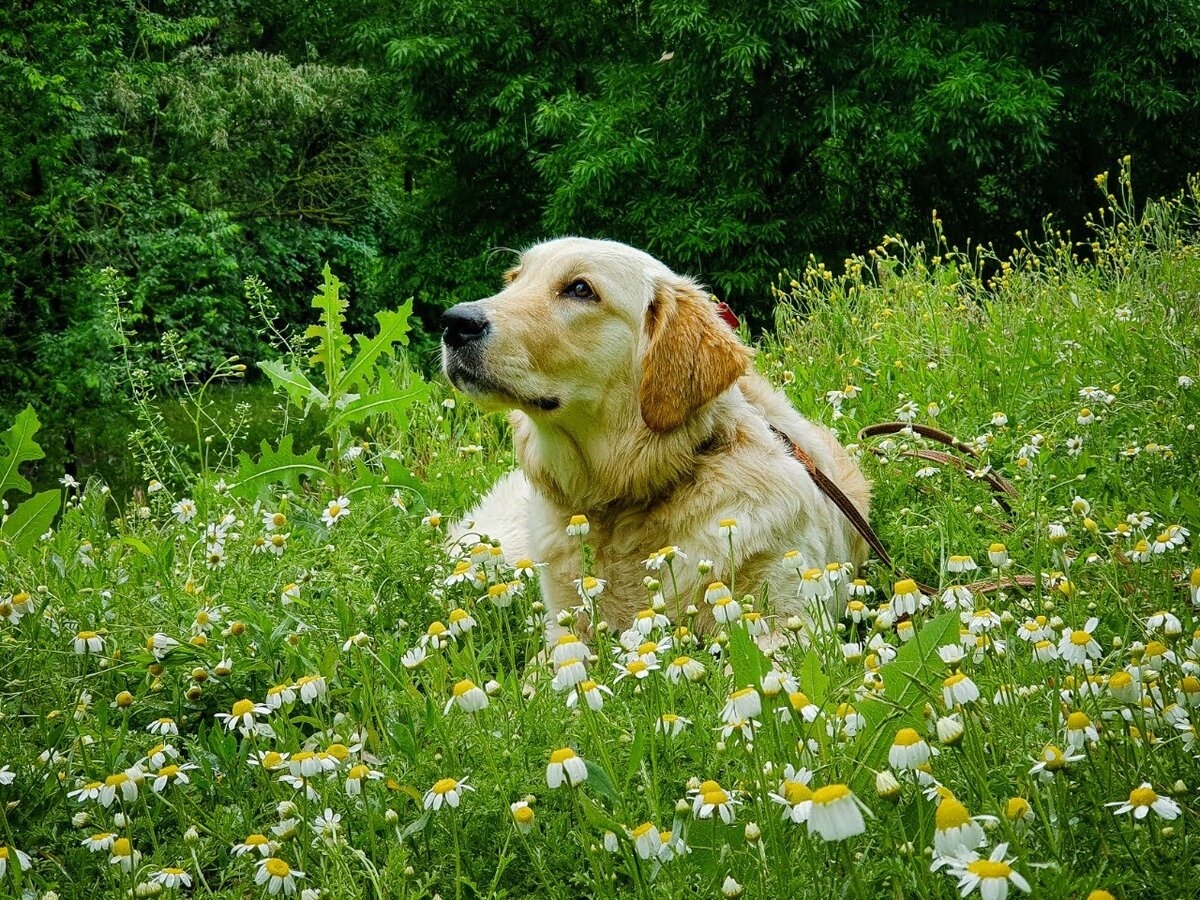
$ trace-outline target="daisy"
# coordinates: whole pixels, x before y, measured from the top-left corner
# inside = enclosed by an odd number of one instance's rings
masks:
[[[691,720],[674,713],[663,713],[656,721],[655,728],[656,732],[665,734],[669,737],[677,737],[685,728],[691,724]]]
[[[737,519],[731,518],[724,518],[719,521],[718,530],[721,537],[727,538],[731,538],[739,532]]]
[[[809,786],[813,775],[808,769],[802,769],[796,772],[790,764],[785,768],[784,777],[777,791],[769,794],[769,800],[784,806],[782,818],[797,824],[805,823],[811,813],[813,792]]]
[[[977,889],[985,900],[1006,900],[1010,883],[1028,894],[1033,890],[1028,881],[1010,865],[1014,860],[1004,858],[1008,848],[1008,843],[1002,843],[995,848],[988,859],[963,860],[952,864],[951,873],[960,880],[958,886],[962,897],[967,897]]]
[[[678,684],[680,680],[685,678],[690,682],[695,682],[703,679],[707,673],[703,664],[689,656],[681,655],[673,660],[664,671],[665,677],[673,684]]]
[[[1011,797],[1005,805],[1005,817],[1015,826],[1025,826],[1032,822],[1036,817],[1028,800],[1021,797]]]
[[[266,704],[257,704],[248,699],[243,699],[234,703],[230,713],[218,713],[214,716],[225,723],[227,730],[232,731],[239,728],[243,735],[248,735],[255,730],[255,717],[269,715],[271,711]]]
[[[110,850],[110,864],[118,866],[127,875],[139,864],[141,857],[141,853],[133,848],[128,838],[122,837],[116,839],[112,844]]]
[[[436,529],[440,527],[442,520],[442,516],[439,511],[435,509],[431,509],[421,520],[421,524],[428,527]]]
[[[280,894],[291,895],[297,892],[297,880],[304,878],[305,872],[293,868],[285,861],[276,857],[271,857],[259,860],[254,883],[261,885],[266,884],[270,895]]]
[[[190,784],[187,772],[196,769],[196,765],[188,763],[183,765],[169,764],[161,767],[156,771],[151,788],[154,793],[160,793],[172,782]]]
[[[976,701],[980,698],[979,689],[975,684],[965,673],[957,672],[943,680],[943,699],[946,707],[952,710],[955,706]]]
[[[1167,820],[1174,820],[1182,813],[1178,802],[1156,793],[1148,782],[1144,782],[1131,792],[1127,801],[1118,801],[1105,804],[1110,807],[1117,807],[1114,811],[1115,816],[1131,812],[1135,820],[1145,819],[1152,810],[1160,817]]]
[[[457,706],[466,712],[473,713],[486,708],[489,703],[486,693],[472,681],[468,679],[464,679],[457,682],[452,689],[452,695],[445,705],[443,714],[449,714],[452,707]]]
[[[560,748],[551,753],[546,773],[548,788],[555,789],[561,786],[565,781],[568,786],[573,787],[587,780],[588,775],[585,761],[572,748]]]
[[[598,712],[603,708],[605,695],[612,697],[612,690],[607,686],[590,679],[580,683],[572,693],[568,694],[566,701],[566,707],[573,708],[582,699],[591,711]]]
[[[0,846],[0,878],[4,877],[8,866],[11,860],[16,860],[17,868],[22,872],[28,871],[32,862],[30,857],[22,851],[15,848],[4,846]]]
[[[1178,617],[1168,611],[1161,610],[1151,615],[1147,620],[1146,626],[1148,631],[1161,631],[1168,636],[1177,636],[1182,633],[1182,625]]]
[[[171,509],[177,520],[181,524],[185,524],[193,519],[197,514],[197,507],[192,499],[184,497],[172,505]]]
[[[923,603],[924,599],[915,582],[911,579],[903,579],[895,583],[892,601],[892,609],[896,615],[914,615]]]
[[[448,805],[452,808],[458,808],[462,796],[465,791],[473,791],[474,787],[466,783],[467,779],[456,780],[452,778],[442,778],[436,782],[424,796],[424,808],[428,810],[439,811],[443,805]]]
[[[108,852],[119,835],[111,832],[103,832],[93,834],[85,838],[80,842],[81,846],[88,848],[90,852]]]
[[[730,693],[722,712],[722,719],[727,723],[735,720],[753,718],[761,714],[762,708],[761,698],[757,691],[754,687],[746,687]]]
[[[790,721],[793,712],[799,714],[804,721],[811,723],[820,715],[820,708],[811,702],[807,695],[799,691],[795,691],[788,694],[788,706],[779,708],[779,714],[784,721]]]
[[[555,667],[555,674],[551,683],[552,688],[558,692],[568,690],[584,682],[587,678],[587,669],[583,662],[577,659],[568,659]]]
[[[331,527],[340,520],[348,515],[350,510],[350,502],[348,498],[344,496],[340,496],[337,498],[329,501],[326,509],[322,514],[321,519],[327,527]]]
[[[320,674],[304,675],[295,682],[299,692],[301,701],[310,704],[325,694],[327,689],[327,683],[325,677]]]
[[[151,882],[159,884],[168,889],[173,889],[181,887],[192,887],[192,878],[184,869],[177,867],[165,867],[152,874],[150,878]]]
[[[1088,743],[1096,744],[1099,740],[1098,731],[1087,714],[1081,711],[1074,711],[1068,717],[1066,723],[1066,735],[1069,750],[1080,750]]]
[[[943,798],[936,809],[935,820],[934,851],[939,856],[954,857],[962,850],[973,851],[984,842],[984,831],[979,822],[987,817],[972,817],[965,806],[953,796]]]
[[[109,807],[115,801],[118,791],[124,803],[130,803],[137,799],[139,785],[144,778],[144,774],[141,769],[135,766],[122,772],[113,774],[106,777],[99,793],[99,802],[105,808]]]
[[[637,680],[645,679],[654,671],[659,668],[658,662],[648,663],[638,657],[623,665],[618,663],[613,665],[618,671],[615,681],[619,682],[627,677],[631,677]]]
[[[972,557],[964,555],[951,555],[947,561],[947,570],[953,573],[963,573],[977,570],[978,566]]]
[[[928,744],[914,728],[902,728],[897,733],[888,755],[889,765],[896,769],[903,770],[914,769],[928,762],[931,756],[932,750]]]
[[[290,537],[290,533],[277,532],[270,535],[266,543],[266,549],[274,555],[278,557],[283,555],[287,546],[287,542]]]
[[[641,859],[649,859],[657,857],[662,847],[662,840],[661,833],[653,823],[646,822],[629,832],[629,837],[634,845],[635,851]]]
[[[510,811],[513,821],[519,832],[523,835],[528,835],[531,831],[533,827],[535,819],[534,811],[527,801],[518,801],[510,804]]]
[[[868,809],[845,784],[832,784],[819,788],[813,792],[807,825],[810,834],[816,834],[826,841],[839,841],[863,833],[865,829],[864,811]]]
[[[735,816],[735,809],[739,801],[714,781],[705,781],[701,786],[693,802],[693,814],[699,819],[707,819],[717,816],[727,825],[733,823]]]
[[[1058,647],[1059,654],[1063,660],[1073,665],[1090,666],[1090,661],[1101,657],[1102,653],[1101,647],[1092,635],[1098,623],[1097,617],[1091,617],[1087,621],[1083,629],[1070,630],[1064,629]]]
[[[73,649],[76,655],[97,654],[103,652],[104,641],[103,637],[95,631],[79,631],[75,636],[73,640]]]
[[[567,536],[578,537],[586,536],[590,530],[590,526],[587,517],[583,515],[573,515],[570,519],[566,531]]]
[[[243,841],[232,846],[231,852],[236,858],[248,854],[257,854],[263,858],[270,857],[280,846],[278,842],[268,838],[264,835],[259,833],[252,833]]]
[[[80,803],[98,800],[104,783],[100,781],[89,782],[78,788],[68,793],[68,798],[77,800]]]
[[[1071,755],[1064,755],[1062,751],[1054,745],[1048,743],[1040,754],[1034,766],[1030,769],[1029,774],[1036,775],[1043,781],[1052,781],[1057,773],[1065,769],[1071,763],[1084,759],[1083,754]]]

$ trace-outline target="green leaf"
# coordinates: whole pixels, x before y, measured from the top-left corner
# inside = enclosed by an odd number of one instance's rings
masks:
[[[18,468],[22,463],[43,458],[45,454],[42,449],[33,439],[34,434],[40,429],[40,423],[31,405],[26,407],[16,418],[12,427],[0,435],[0,442],[7,452],[0,456],[0,499],[12,488],[28,494],[32,489],[30,483],[19,473]]]
[[[323,284],[311,303],[313,307],[321,310],[320,324],[309,326],[304,336],[318,339],[320,343],[311,360],[312,364],[323,366],[327,389],[330,397],[336,399],[341,389],[342,360],[349,350],[350,342],[343,329],[345,309],[348,303],[340,297],[341,283],[327,264],[323,270]]]
[[[293,435],[287,434],[281,441],[278,450],[272,450],[265,440],[261,443],[261,457],[254,462],[246,452],[240,453],[237,479],[232,488],[233,493],[244,498],[253,498],[263,485],[279,484],[288,489],[298,489],[300,477],[315,478],[328,477],[328,472],[318,461],[316,448],[312,448],[302,456],[293,453]]]
[[[730,664],[733,672],[735,688],[739,688],[758,685],[761,679],[770,669],[770,661],[762,652],[755,641],[743,627],[736,625],[729,629]]]
[[[397,387],[393,382],[389,373],[385,372],[380,377],[378,390],[374,393],[363,396],[350,402],[338,412],[334,420],[336,425],[344,425],[365,420],[370,417],[388,413],[395,414],[400,421],[402,430],[406,430],[407,422],[405,414],[407,410],[414,402],[425,397],[429,389],[425,383],[417,381],[406,387]]]
[[[890,723],[897,728],[907,724],[920,727],[922,717],[916,708],[924,703],[927,692],[936,690],[938,677],[944,668],[937,654],[938,647],[958,641],[960,623],[956,612],[947,612],[926,623],[911,640],[901,648],[895,659],[880,669],[885,685],[882,698],[862,702],[856,708],[867,720],[862,732],[867,737],[859,757],[867,766],[878,766],[896,728],[883,726]],[[936,674],[930,669],[937,665]]]
[[[584,760],[588,772],[587,783],[596,793],[614,804],[618,802],[618,796],[616,788],[608,773],[600,766],[591,760]]]
[[[0,537],[19,554],[27,552],[52,525],[61,504],[61,493],[57,490],[49,490],[35,495],[20,504],[0,528]]]
[[[298,369],[291,369],[282,361],[259,361],[258,366],[267,376],[276,388],[285,391],[293,403],[307,412],[314,402],[323,408],[328,406],[328,397],[309,381],[306,375]]]
[[[799,674],[801,690],[806,694],[814,705],[822,708],[828,692],[829,678],[823,671],[819,654],[815,648],[810,647],[803,660]]]
[[[374,381],[373,373],[376,362],[382,353],[390,350],[395,343],[408,346],[409,318],[412,312],[413,301],[411,297],[396,311],[378,311],[375,316],[380,328],[375,336],[369,339],[364,336],[357,336],[359,348],[355,356],[346,368],[341,381],[346,390],[354,390]]]

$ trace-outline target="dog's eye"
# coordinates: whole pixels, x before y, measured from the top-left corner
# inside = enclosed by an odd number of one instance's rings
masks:
[[[562,293],[569,298],[580,300],[595,300],[596,296],[592,288],[588,282],[581,279],[577,279],[566,286]]]

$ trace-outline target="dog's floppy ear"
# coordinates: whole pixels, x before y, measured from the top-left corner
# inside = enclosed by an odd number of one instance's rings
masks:
[[[745,372],[752,353],[719,317],[716,307],[694,283],[679,279],[660,282],[647,314],[647,349],[644,355],[639,397],[641,415],[646,425],[654,432],[668,432],[678,427],[694,412],[717,397]]]

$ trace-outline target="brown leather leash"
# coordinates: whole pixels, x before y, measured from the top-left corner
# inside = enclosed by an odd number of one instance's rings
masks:
[[[833,502],[889,570],[898,579],[906,577],[898,569],[878,536],[861,513],[841,488],[818,467],[812,457],[779,429],[772,425],[771,429],[791,450],[792,454],[805,468],[816,486]],[[997,495],[996,500],[1006,512],[1011,512],[1011,507],[1000,495],[1017,496],[1016,490],[1006,479],[989,469],[980,469],[947,453],[930,450],[907,450],[900,455],[919,458],[944,465],[949,464],[985,481]],[[912,432],[937,441],[976,458],[974,449],[941,430],[921,425],[911,425],[900,422],[888,422],[863,428],[858,435],[859,440],[880,435]],[[974,593],[986,592],[1011,587],[1031,588],[1037,581],[1031,576],[1018,576],[1013,578],[976,582],[965,587]],[[918,590],[929,597],[938,593],[935,588],[913,580]],[[876,448],[869,448],[874,454],[885,455]]]

